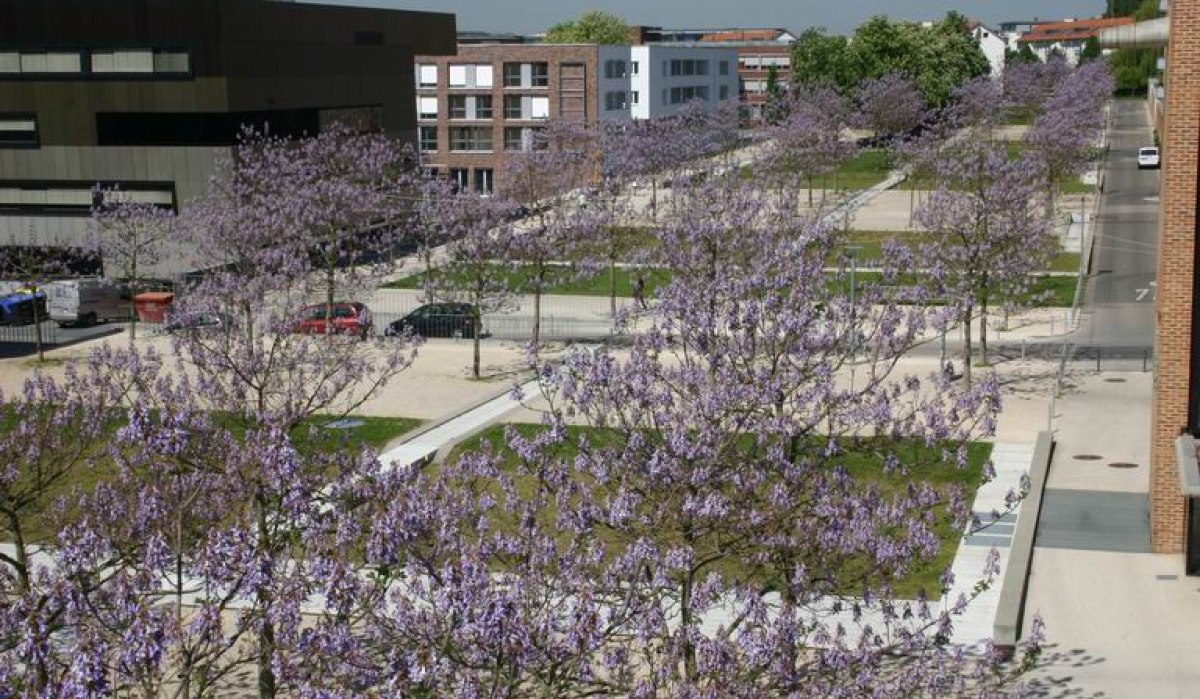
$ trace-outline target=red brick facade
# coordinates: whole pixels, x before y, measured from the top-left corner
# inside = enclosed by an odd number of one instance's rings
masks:
[[[459,45],[457,56],[418,56],[414,59],[418,67],[417,97],[436,97],[438,106],[436,118],[423,118],[418,113],[418,127],[433,127],[437,129],[437,149],[422,152],[422,163],[449,173],[454,170],[465,176],[473,189],[485,171],[493,179],[493,187],[503,188],[506,129],[532,129],[550,119],[578,119],[591,123],[597,119],[598,71],[599,54],[597,45],[503,44],[480,44],[476,45]],[[491,88],[449,87],[450,66],[457,65],[492,65],[493,80]],[[548,75],[545,86],[505,87],[505,64],[536,64],[546,63]],[[491,118],[451,118],[447,105],[451,96],[491,96],[492,114]],[[451,128],[476,127],[491,130],[491,146],[489,151],[454,151],[451,141]],[[510,118],[505,115],[505,96],[548,98],[549,108],[546,118]],[[437,65],[437,87],[420,87],[420,65]]]
[[[1188,400],[1191,377],[1192,331],[1195,314],[1193,303],[1195,250],[1197,226],[1197,184],[1200,147],[1200,0],[1175,0],[1170,9],[1171,24],[1166,73],[1166,114],[1161,175],[1160,223],[1157,278],[1156,370],[1152,415],[1152,449],[1150,483],[1150,502],[1152,545],[1155,552],[1176,553],[1184,551],[1187,503],[1181,492],[1173,440],[1188,423]]]

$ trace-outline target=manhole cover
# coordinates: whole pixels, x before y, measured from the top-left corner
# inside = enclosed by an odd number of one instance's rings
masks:
[[[1101,460],[1103,457],[1099,455],[1091,454],[1078,454],[1073,457],[1075,460],[1092,461]]]
[[[338,429],[342,430],[347,429],[352,429],[363,425],[364,421],[352,418],[345,418],[332,422],[328,423],[324,426],[329,429]]]
[[[1112,468],[1125,469],[1137,468],[1139,464],[1128,462],[1112,462],[1107,465]]]
[[[1108,378],[1104,381],[1111,383],[1122,383],[1126,382],[1126,379],[1122,378]]]

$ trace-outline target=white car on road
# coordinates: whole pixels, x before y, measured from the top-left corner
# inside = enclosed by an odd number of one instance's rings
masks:
[[[1158,147],[1144,147],[1139,149],[1137,159],[1139,169],[1158,169],[1160,165],[1160,155]]]

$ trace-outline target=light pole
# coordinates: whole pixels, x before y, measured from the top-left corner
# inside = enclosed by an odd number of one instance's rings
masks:
[[[851,343],[850,366],[850,391],[854,392],[858,341],[859,333],[857,325],[857,287],[856,282],[857,260],[857,252],[861,250],[861,246],[853,245],[847,245],[845,248],[849,254],[850,262],[850,321]]]

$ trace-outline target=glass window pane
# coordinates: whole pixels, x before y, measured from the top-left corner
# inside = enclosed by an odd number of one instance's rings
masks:
[[[491,65],[476,65],[475,70],[475,86],[481,88],[491,88],[493,85],[493,69]]]

